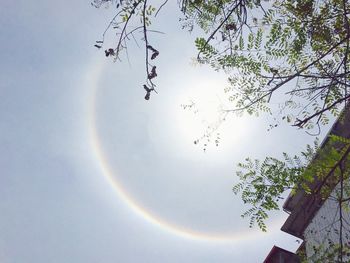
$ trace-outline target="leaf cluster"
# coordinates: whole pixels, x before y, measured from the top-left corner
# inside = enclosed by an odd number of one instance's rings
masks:
[[[283,106],[280,112],[282,120],[286,120],[299,127],[308,129],[329,123],[329,115],[338,116],[344,104],[350,99],[348,70],[349,64],[349,25],[347,13],[350,9],[349,2],[333,0],[317,1],[310,0],[290,1],[197,1],[187,12],[187,16],[206,33],[211,33],[208,38],[200,37],[195,41],[198,51],[198,61],[211,66],[216,70],[224,70],[229,76],[231,87],[227,92],[234,105],[232,111],[238,111],[243,110],[251,114],[257,114],[262,111],[269,112],[272,95],[279,91],[279,98],[293,102]]]
[[[268,217],[268,212],[280,209],[280,201],[286,193],[287,190],[291,190],[291,195],[301,190],[308,195],[317,195],[324,199],[328,199],[334,187],[338,182],[348,180],[350,175],[350,139],[331,134],[320,149],[317,139],[313,146],[307,145],[306,149],[297,156],[292,157],[284,152],[281,160],[271,157],[266,157],[264,161],[254,160],[247,158],[244,163],[239,163],[237,173],[240,182],[233,187],[233,191],[236,195],[240,193],[244,203],[251,207],[241,216],[250,218],[250,226],[253,226],[256,222],[261,230],[266,231],[265,221]],[[350,187],[344,187],[345,196],[350,196]],[[317,186],[314,184],[317,180]]]

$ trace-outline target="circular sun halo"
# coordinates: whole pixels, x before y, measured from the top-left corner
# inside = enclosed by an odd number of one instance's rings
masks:
[[[266,236],[257,231],[246,231],[241,229],[233,233],[208,233],[204,231],[197,231],[175,224],[170,223],[154,214],[145,207],[141,206],[116,178],[115,173],[117,173],[110,165],[98,133],[97,122],[97,118],[98,112],[96,106],[96,96],[98,88],[98,84],[103,67],[101,62],[98,67],[94,66],[94,70],[88,82],[92,87],[92,94],[90,103],[88,123],[89,123],[90,141],[92,149],[96,158],[97,162],[102,170],[102,174],[118,195],[132,211],[143,219],[162,229],[180,237],[203,241],[228,242],[241,242],[245,239],[264,237]],[[175,101],[179,109],[181,103],[190,96],[195,96],[198,100],[203,98],[201,103],[205,105],[203,111],[209,120],[217,115],[217,107],[213,106],[215,110],[211,111],[211,105],[215,105],[215,99],[213,99],[213,93],[219,99],[220,95],[210,92],[207,93],[208,89],[213,89],[220,90],[224,85],[220,83],[209,80],[204,81],[201,77],[201,82],[196,81],[191,83],[194,90],[190,89],[188,93],[181,93]],[[193,118],[184,119],[188,126],[193,125]],[[156,125],[152,128],[160,128],[165,126],[166,122],[161,119],[161,125]],[[161,129],[153,130],[154,134],[159,135],[165,131]],[[185,114],[183,110],[175,112],[181,120],[181,114]],[[191,138],[186,131],[184,135],[180,141],[185,137]],[[204,125],[201,120],[198,130]],[[169,125],[170,129],[177,130],[174,126]],[[175,117],[164,114],[167,117]],[[170,109],[172,105],[168,105]]]

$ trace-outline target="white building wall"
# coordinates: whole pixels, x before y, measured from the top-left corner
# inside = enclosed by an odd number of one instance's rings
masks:
[[[338,262],[340,238],[340,209],[339,202],[337,199],[340,193],[340,186],[339,183],[333,191],[330,197],[326,200],[304,232],[304,238],[306,245],[306,254],[309,262]],[[343,236],[343,244],[345,252],[350,252],[350,217],[349,202],[343,202]],[[344,262],[350,262],[350,253],[343,258]],[[328,258],[324,258],[327,256],[328,254]]]

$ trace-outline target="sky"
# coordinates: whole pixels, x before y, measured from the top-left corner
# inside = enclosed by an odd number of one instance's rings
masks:
[[[282,152],[296,153],[315,139],[304,132],[283,124],[267,132],[273,118],[263,115],[259,118],[229,116],[220,129],[220,146],[210,144],[204,152],[201,145],[194,145],[193,141],[202,135],[204,127],[217,118],[218,106],[229,103],[223,91],[226,85],[225,75],[193,64],[195,35],[182,30],[178,22],[179,13],[172,2],[159,16],[153,28],[167,33],[152,35],[150,42],[161,52],[157,61],[158,77],[156,81],[158,94],[152,94],[150,101],[144,101],[144,70],[143,49],[131,46],[128,59],[115,63],[105,57],[102,51],[93,47],[113,15],[113,9],[94,9],[88,0],[64,1],[17,1],[0,2],[1,59],[0,64],[0,168],[0,263],[23,263],[72,262],[76,263],[155,262],[262,262],[274,244],[294,251],[298,246],[296,239],[279,230],[287,216],[284,212],[274,213],[269,220],[268,233],[262,233],[256,228],[250,229],[248,220],[239,216],[246,209],[239,197],[232,194],[232,186],[238,180],[235,176],[236,165],[246,157],[263,158],[268,155],[281,156]],[[183,109],[181,105],[195,101],[198,112]]]

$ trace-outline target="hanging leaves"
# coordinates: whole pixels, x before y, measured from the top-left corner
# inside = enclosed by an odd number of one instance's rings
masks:
[[[150,98],[151,93],[153,89],[148,87],[145,85],[143,85],[143,87],[145,90],[146,91],[145,100],[149,100]]]
[[[153,60],[159,55],[159,51],[155,49],[150,45],[147,45],[147,48],[153,52],[151,56],[151,60]]]

